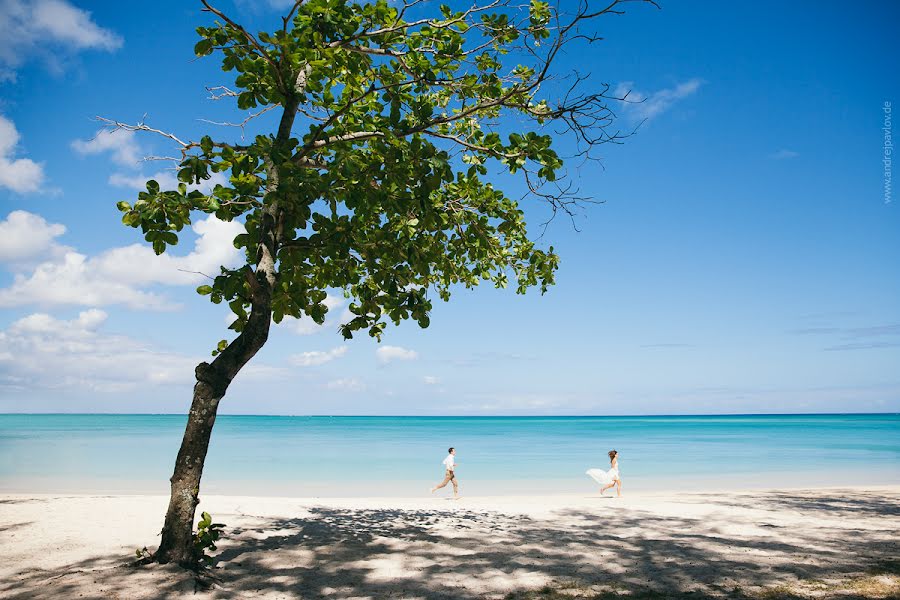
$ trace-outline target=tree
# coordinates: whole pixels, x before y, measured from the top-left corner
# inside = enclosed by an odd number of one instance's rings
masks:
[[[351,0],[297,0],[276,31],[253,34],[207,0],[202,9],[215,16],[215,24],[198,28],[197,56],[221,54],[223,70],[236,72],[235,88],[210,88],[216,98],[232,98],[247,115],[240,128],[265,113],[277,110],[278,128],[247,143],[213,140],[186,141],[142,122],[132,125],[101,118],[112,128],[154,132],[178,145],[178,189],[164,190],[152,179],[134,203],[119,202],[123,223],[140,230],[158,255],[178,242],[178,234],[197,212],[243,223],[245,230],[233,240],[247,260],[240,268],[226,269],[197,290],[217,304],[226,302],[235,315],[233,340],[219,342],[212,361],[199,364],[186,428],[171,480],[171,495],[156,561],[194,565],[192,528],[202,471],[218,406],[235,376],[266,343],[271,322],[305,315],[322,324],[327,290],[343,290],[354,317],[340,327],[345,339],[362,330],[380,339],[387,323],[412,319],[427,328],[434,294],[446,302],[456,286],[472,287],[485,280],[504,288],[512,276],[518,293],[552,285],[559,260],[552,247],[544,252],[529,236],[520,203],[489,182],[489,164],[525,179],[530,195],[569,215],[580,200],[570,183],[563,185],[562,159],[552,147],[553,135],[572,137],[573,154],[587,157],[598,144],[619,141],[624,135],[610,130],[613,121],[608,84],[585,92],[586,74],[557,78],[553,68],[565,48],[601,39],[589,27],[600,15],[621,14],[622,0],[592,8],[590,0],[568,0],[556,8],[541,0],[523,6],[508,0],[480,0],[464,11],[441,5],[438,12],[421,0],[355,2]],[[206,193],[187,187],[210,178],[212,173],[228,174],[228,182]]]

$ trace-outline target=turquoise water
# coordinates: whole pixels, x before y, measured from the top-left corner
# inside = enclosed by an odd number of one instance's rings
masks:
[[[204,492],[252,495],[355,496],[421,494],[442,476],[441,462],[449,445],[457,447],[458,477],[467,495],[590,492],[595,488],[583,472],[590,467],[608,468],[607,450],[619,449],[623,482],[629,489],[696,488],[744,489],[781,487],[900,484],[900,414],[856,415],[609,417],[310,417],[220,416],[214,431],[203,482]],[[186,417],[180,415],[0,415],[0,492],[165,493]]]

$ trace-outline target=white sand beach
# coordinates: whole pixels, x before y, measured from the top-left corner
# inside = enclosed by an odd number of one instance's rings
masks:
[[[307,499],[205,496],[200,507],[228,526],[217,553],[211,588],[203,589],[191,574],[173,566],[128,566],[137,547],[155,545],[166,503],[164,496],[7,495],[0,499],[0,598],[108,598],[137,599],[186,598],[458,598],[678,597],[781,598],[898,598],[900,587],[900,486],[879,487],[702,494],[683,492],[631,494],[621,499],[591,495],[508,497],[369,499]]]

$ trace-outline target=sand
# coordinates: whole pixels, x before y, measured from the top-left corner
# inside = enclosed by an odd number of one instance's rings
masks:
[[[683,597],[699,598],[900,597],[900,486],[883,487],[747,492],[630,494],[620,499],[590,495],[461,498],[458,502],[441,497],[317,499],[205,496],[200,507],[228,526],[212,571],[212,587],[204,590],[190,573],[173,566],[127,566],[138,546],[154,547],[166,504],[164,496],[6,495],[0,499],[0,598],[196,598],[453,598]]]

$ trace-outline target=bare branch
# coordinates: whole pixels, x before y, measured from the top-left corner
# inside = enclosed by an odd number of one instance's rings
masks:
[[[239,93],[225,86],[206,86],[206,90],[210,93],[209,99],[214,100],[218,100],[227,97],[235,97],[239,96]]]
[[[287,15],[282,17],[283,25],[283,31],[287,31],[288,25],[292,19],[294,14],[303,2],[305,0],[295,0],[292,6]]]
[[[202,122],[219,126],[234,127],[240,128],[241,132],[241,139],[245,139],[245,127],[249,122],[265,113],[266,113],[280,106],[280,104],[271,104],[256,112],[252,113],[239,123],[222,122],[218,122],[205,119],[198,119]]]
[[[450,140],[463,147],[471,150],[480,152],[491,155],[497,158],[513,159],[522,156],[522,153],[507,153],[499,152],[490,148],[471,143],[458,137],[452,135],[440,133],[426,128],[423,133],[439,138]]]
[[[95,120],[103,123],[112,131],[120,130],[129,131],[144,131],[157,134],[172,140],[184,149],[188,149],[191,144],[180,139],[171,133],[147,126],[143,119],[136,124],[132,125],[110,119],[100,116],[96,116]]]
[[[178,145],[181,152],[181,158],[166,156],[159,157],[155,156],[144,157],[144,160],[172,160],[178,162],[183,161],[191,149],[201,148],[201,143],[194,141],[184,141],[173,134],[159,129],[148,126],[144,121],[145,116],[142,120],[135,124],[128,124],[115,120],[100,116],[96,116],[95,120],[105,124],[109,131],[115,131],[120,130],[125,131],[144,132],[148,132],[156,134],[166,138],[174,142]],[[236,151],[246,151],[250,147],[245,145],[230,144],[223,142],[212,142],[212,146],[218,148],[229,148]]]
[[[168,161],[179,162],[184,159],[178,157],[168,156],[156,156],[150,155],[152,156],[146,156],[141,159],[141,162],[162,161]]]
[[[199,271],[194,271],[182,269],[179,268],[178,271],[190,274],[196,274],[201,275],[207,278],[207,279],[214,280],[214,277],[211,276]]]

